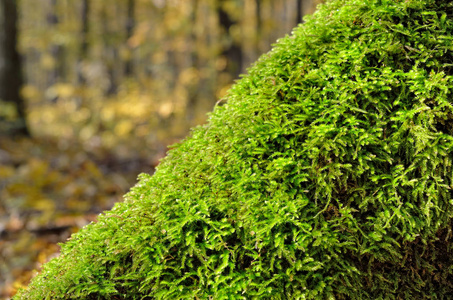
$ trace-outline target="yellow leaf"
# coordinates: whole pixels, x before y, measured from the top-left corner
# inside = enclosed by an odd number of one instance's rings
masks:
[[[15,169],[13,167],[9,166],[0,166],[0,179],[5,179],[10,177],[14,175],[15,171]]]
[[[33,199],[35,200],[29,199],[29,205],[35,209],[36,209],[40,211],[54,211],[55,209],[55,204],[52,200],[45,198],[42,198],[38,199]]]
[[[119,136],[125,136],[129,134],[132,130],[134,126],[130,120],[121,120],[115,127],[114,132]]]

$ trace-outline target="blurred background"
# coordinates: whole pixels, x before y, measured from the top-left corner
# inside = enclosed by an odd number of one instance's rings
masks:
[[[319,0],[0,0],[0,299],[8,299],[21,287],[26,285],[43,263],[59,253],[58,242],[62,242],[81,227],[94,220],[97,214],[112,207],[135,182],[140,172],[151,173],[166,152],[167,146],[185,137],[191,127],[206,121],[206,115],[234,82],[261,54],[268,51],[276,39],[289,33],[302,19],[303,15],[314,11]]]

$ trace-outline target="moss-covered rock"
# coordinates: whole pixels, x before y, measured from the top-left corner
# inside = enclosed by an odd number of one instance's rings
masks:
[[[27,289],[20,292],[15,299],[252,299],[447,299],[453,292],[452,232],[453,198],[452,194],[453,124],[452,90],[453,86],[453,2],[442,0],[334,0],[323,6],[291,35],[280,40],[271,52],[265,55],[233,86],[225,100],[216,107],[207,124],[194,130],[189,138],[173,148],[153,176],[141,175],[139,183],[112,210],[100,216],[98,222],[84,228],[63,245],[61,256],[48,263]]]

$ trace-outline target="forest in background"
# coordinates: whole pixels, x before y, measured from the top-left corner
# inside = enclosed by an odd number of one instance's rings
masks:
[[[4,41],[0,51],[0,299],[7,299],[28,282],[38,268],[58,251],[57,244],[89,222],[94,221],[97,214],[112,207],[132,185],[140,172],[151,173],[165,153],[168,145],[184,138],[192,127],[205,122],[207,114],[224,95],[233,82],[262,54],[268,51],[276,39],[290,33],[292,28],[302,21],[302,15],[314,12],[318,0],[38,0],[4,0],[0,6],[0,22],[6,24],[16,17],[16,28],[4,26],[0,38]],[[13,41],[19,56],[9,55],[6,46]],[[20,80],[20,84],[10,82],[14,72]],[[17,10],[17,16],[12,15],[12,9]]]

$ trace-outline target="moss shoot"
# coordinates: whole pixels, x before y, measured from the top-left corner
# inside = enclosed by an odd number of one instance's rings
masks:
[[[172,148],[153,176],[143,174],[122,202],[74,235],[62,246],[61,255],[44,265],[43,271],[14,299],[447,299],[453,292],[452,220],[453,212],[453,100],[453,2],[442,0],[333,0],[322,6],[290,35],[278,41],[271,52],[262,56],[231,89],[227,97],[214,109],[206,125],[195,128],[187,139]]]

